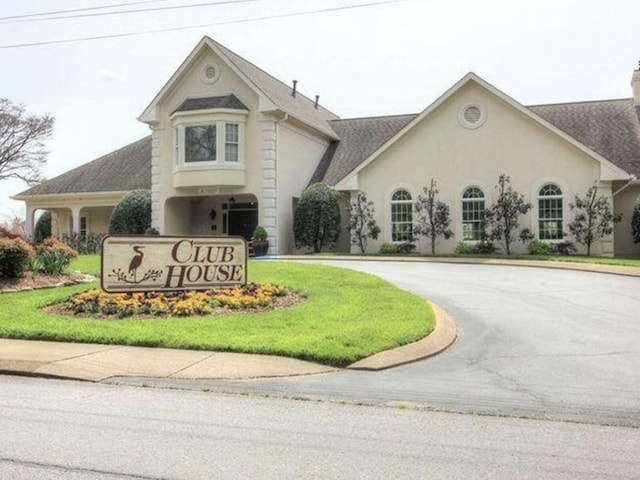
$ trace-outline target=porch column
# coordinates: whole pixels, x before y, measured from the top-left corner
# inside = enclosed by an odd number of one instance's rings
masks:
[[[72,229],[73,233],[79,234],[80,232],[80,212],[82,207],[80,206],[73,206],[75,207],[71,207],[72,217]]]
[[[34,225],[34,215],[37,208],[33,206],[27,205],[26,208],[25,224],[24,225],[25,236],[29,239],[33,239]]]

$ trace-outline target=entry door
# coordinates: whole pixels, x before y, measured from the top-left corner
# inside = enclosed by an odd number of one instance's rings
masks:
[[[242,236],[249,241],[258,223],[258,212],[255,208],[254,210],[229,210],[228,215],[228,235]]]

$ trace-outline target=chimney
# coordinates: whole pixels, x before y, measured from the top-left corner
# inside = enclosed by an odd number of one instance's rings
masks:
[[[315,95],[315,101],[314,108],[317,109],[318,109],[319,103],[319,95]]]
[[[292,95],[294,97],[296,97],[297,89],[297,85],[298,81],[297,80],[293,80],[293,84]]]
[[[634,102],[635,106],[640,107],[640,62],[639,60],[638,68],[634,71],[631,82],[631,85],[633,93]]]

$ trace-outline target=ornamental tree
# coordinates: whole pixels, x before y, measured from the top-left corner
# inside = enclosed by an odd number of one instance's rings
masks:
[[[319,253],[323,247],[330,248],[334,246],[339,234],[341,218],[336,193],[323,183],[317,183],[308,187],[302,194],[294,214],[294,235],[296,247],[312,247],[315,254]]]
[[[511,184],[510,177],[505,174],[501,174],[496,185],[497,195],[496,201],[485,211],[485,219],[489,238],[501,242],[507,254],[511,253],[511,245],[517,238],[518,221],[520,216],[526,214],[532,207],[531,203],[525,201],[525,197],[514,189]]]
[[[568,224],[569,231],[574,235],[576,242],[587,246],[587,255],[591,255],[591,245],[604,237],[609,235],[613,232],[614,224],[621,221],[623,215],[619,214],[615,214],[608,198],[604,196],[597,196],[597,187],[594,185],[589,188],[584,196],[575,195],[574,200],[569,206],[572,212],[574,212],[573,221]]]
[[[364,192],[358,192],[356,196],[352,198],[349,206],[347,210],[349,215],[350,220],[349,229],[350,229],[351,243],[358,246],[363,254],[365,252],[369,239],[377,239],[381,230],[377,224],[374,215],[375,211],[373,201],[369,200]]]
[[[37,221],[34,228],[33,238],[33,242],[37,244],[41,243],[45,238],[51,237],[52,233],[52,216],[50,211],[44,211],[40,216]]]
[[[23,105],[15,104],[4,98],[0,98],[0,180],[11,178],[21,179],[29,184],[35,184],[42,180],[42,169],[45,165],[47,152],[44,148],[44,141],[50,137],[53,131],[54,118],[47,114],[40,116],[28,114]]]
[[[634,204],[633,213],[631,221],[631,227],[633,239],[634,243],[640,243],[640,195],[636,200]]]
[[[429,187],[423,187],[423,194],[418,195],[414,207],[415,216],[413,230],[415,235],[428,237],[431,245],[431,254],[435,255],[435,247],[440,237],[448,239],[454,236],[454,232],[449,227],[451,222],[449,205],[437,200],[437,196],[439,192],[436,181],[432,178]]]
[[[109,234],[144,234],[151,226],[151,191],[144,189],[140,189],[131,191],[122,197],[115,207],[110,218],[108,230]]]

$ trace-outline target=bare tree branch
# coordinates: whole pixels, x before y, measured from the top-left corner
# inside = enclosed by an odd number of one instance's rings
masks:
[[[46,157],[48,153],[44,148],[44,140],[50,138],[53,131],[54,119],[51,115],[47,114],[40,116],[27,114],[24,105],[12,103],[9,99],[0,98],[0,180],[11,178],[20,179],[31,185],[42,181],[42,169],[46,163]]]

